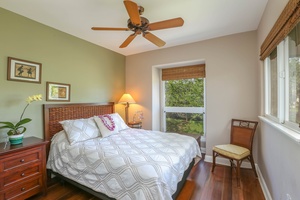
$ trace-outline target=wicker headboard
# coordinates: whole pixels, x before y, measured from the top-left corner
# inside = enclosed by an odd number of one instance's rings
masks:
[[[54,135],[61,130],[62,130],[62,126],[58,122],[64,120],[73,119],[88,118],[96,115],[109,114],[114,112],[114,104],[113,102],[110,102],[106,103],[88,103],[66,104],[44,104],[43,106],[44,134],[44,140],[49,141],[47,149],[47,156],[51,140]]]

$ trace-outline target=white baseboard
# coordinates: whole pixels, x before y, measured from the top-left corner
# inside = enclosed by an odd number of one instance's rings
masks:
[[[262,175],[258,165],[256,163],[255,166],[259,181],[261,187],[265,198],[267,200],[272,200],[272,198],[269,191],[267,186]],[[230,162],[229,160],[225,158],[217,157],[216,159],[216,163],[222,165],[230,166]],[[251,169],[252,168],[250,163],[248,162],[243,162],[241,166],[241,168],[247,168]],[[205,160],[203,161],[207,162],[212,163],[213,159],[213,157],[208,155],[205,155]]]
[[[267,186],[263,177],[260,170],[259,166],[256,164],[255,163],[256,169],[256,173],[257,171],[259,181],[263,192],[266,200],[272,200],[272,198]]]

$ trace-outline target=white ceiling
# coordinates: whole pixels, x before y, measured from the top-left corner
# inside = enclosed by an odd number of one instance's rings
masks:
[[[151,43],[140,35],[135,38],[126,48],[120,50],[119,45],[133,32],[129,31],[94,31],[90,28],[94,26],[103,27],[118,27],[127,28],[127,23],[128,15],[122,0],[0,0],[0,7],[11,11],[51,27],[98,45],[119,53],[125,56],[158,49],[155,45]],[[137,4],[143,6],[145,10],[143,14],[150,22],[155,22],[180,17],[184,18],[184,24],[182,27],[154,31],[151,32],[166,42],[165,48],[204,40],[232,34],[249,31],[256,30],[259,23],[268,0],[134,0]]]

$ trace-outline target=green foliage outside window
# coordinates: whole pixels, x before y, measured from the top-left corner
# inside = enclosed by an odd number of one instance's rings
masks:
[[[204,90],[203,79],[184,79],[182,80],[176,80],[166,81],[165,84],[165,106],[168,107],[204,107],[204,98],[203,100]]]
[[[203,79],[185,79],[181,80],[177,80],[165,81],[165,107],[204,107],[204,84]],[[167,132],[188,133],[200,134],[203,135],[203,114],[187,113],[172,113],[168,112],[166,115],[166,122]]]

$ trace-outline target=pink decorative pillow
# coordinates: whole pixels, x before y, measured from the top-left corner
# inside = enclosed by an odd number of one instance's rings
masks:
[[[112,113],[114,114],[109,114],[97,116],[94,116],[94,119],[97,125],[100,130],[102,137],[106,137],[113,134],[120,132],[122,130],[129,128],[123,120],[118,113]]]

